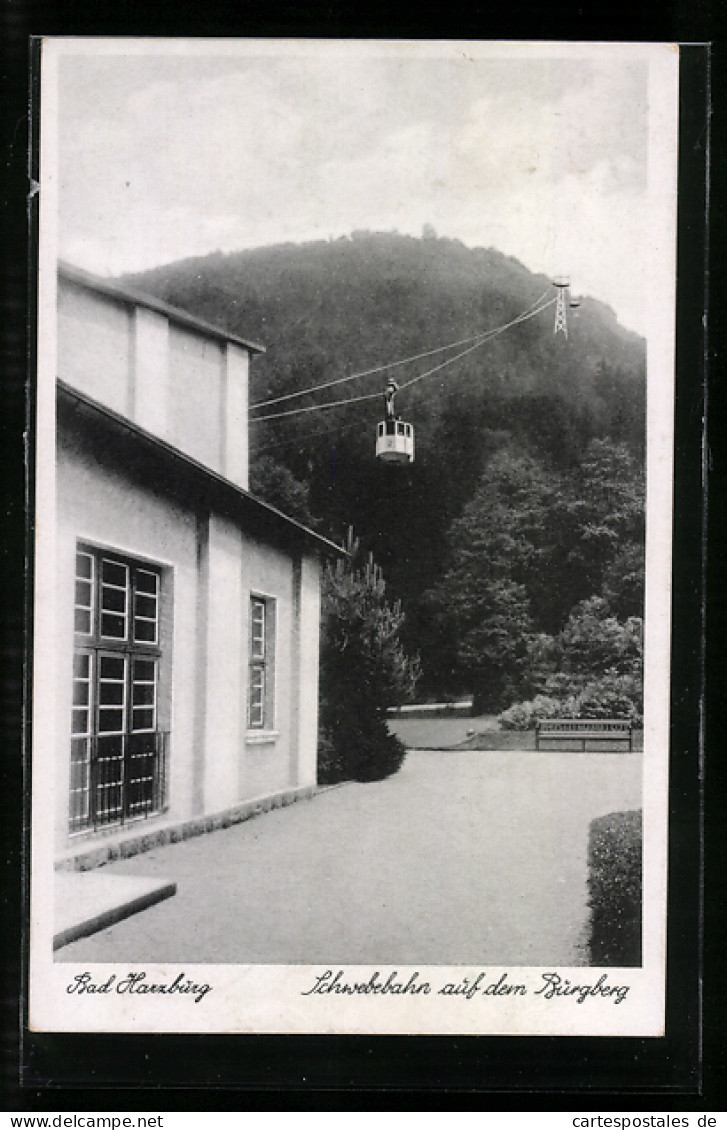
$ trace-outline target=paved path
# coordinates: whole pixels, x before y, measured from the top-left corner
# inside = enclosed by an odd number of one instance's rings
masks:
[[[234,827],[109,865],[108,873],[170,878],[177,882],[178,895],[104,931],[58,950],[56,960],[82,962],[426,964],[585,965],[586,851],[589,820],[606,812],[641,807],[641,755],[468,752],[410,752],[400,773],[381,783],[346,785]]]

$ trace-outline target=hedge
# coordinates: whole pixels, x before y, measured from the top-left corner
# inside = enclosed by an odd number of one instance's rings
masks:
[[[596,819],[590,823],[588,850],[588,903],[590,910],[590,963],[597,966],[640,966],[642,961],[642,815],[640,810],[613,813]]]

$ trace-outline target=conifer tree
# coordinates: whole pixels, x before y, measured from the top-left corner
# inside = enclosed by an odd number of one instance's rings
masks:
[[[404,653],[400,638],[404,617],[399,604],[390,605],[386,599],[386,587],[381,570],[370,555],[362,563],[360,543],[349,530],[347,549],[349,556],[325,567],[322,590],[321,682],[319,778],[322,784],[348,779],[364,781],[381,779],[396,771],[404,760],[405,750],[401,742],[389,732],[386,721],[386,708],[412,697],[418,673],[418,664]]]

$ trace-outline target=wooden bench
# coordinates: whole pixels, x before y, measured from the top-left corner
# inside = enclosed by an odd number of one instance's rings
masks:
[[[541,720],[536,727],[536,749],[573,749],[572,743],[580,743],[580,749],[583,753],[588,751],[587,743],[619,742],[622,750],[624,741],[629,752],[633,749],[633,724],[627,720],[577,719],[559,719]],[[564,742],[570,743],[564,746]]]

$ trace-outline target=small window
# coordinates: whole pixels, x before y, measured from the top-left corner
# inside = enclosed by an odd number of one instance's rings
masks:
[[[274,703],[273,699],[274,679],[274,601],[252,595],[250,602],[249,692],[248,697],[248,725],[249,729],[268,730],[274,726]]]
[[[397,422],[397,434],[402,436],[405,435],[405,426],[403,423],[399,422],[398,424]]]

